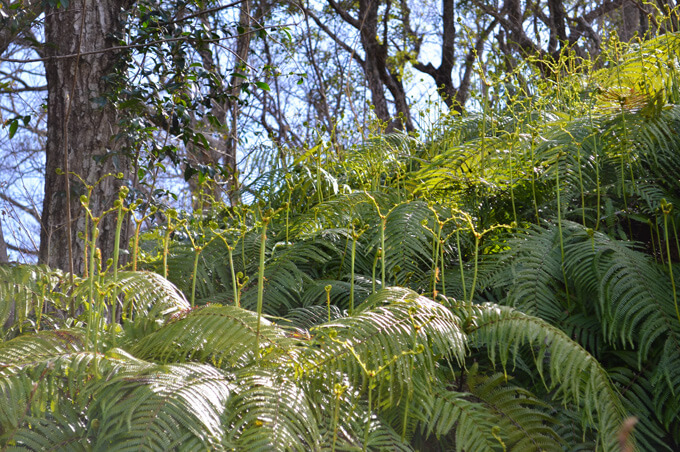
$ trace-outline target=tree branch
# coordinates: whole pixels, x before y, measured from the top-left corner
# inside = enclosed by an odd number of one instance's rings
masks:
[[[321,21],[316,14],[312,11],[306,8],[302,7],[305,14],[309,15],[316,24],[338,45],[346,51],[364,68],[365,61],[357,54],[355,50],[347,44],[324,24]]]
[[[337,4],[335,0],[327,0],[329,5],[337,12],[343,20],[352,26],[357,29],[361,29],[361,24],[359,20],[350,15],[347,11]]]
[[[28,214],[33,218],[39,223],[41,223],[41,217],[35,208],[31,208],[24,205],[4,193],[0,193],[0,199],[5,201],[24,212]]]

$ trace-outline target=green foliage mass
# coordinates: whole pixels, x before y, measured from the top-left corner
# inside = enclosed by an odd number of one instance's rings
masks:
[[[619,64],[553,84],[545,82],[495,110],[487,108],[478,115],[445,117],[427,138],[396,134],[376,138],[341,155],[325,154],[322,144],[301,155],[291,167],[268,174],[249,188],[254,203],[186,216],[166,212],[164,226],[143,236],[138,256],[145,271],[95,271],[77,278],[41,266],[0,266],[0,401],[0,445],[7,450],[451,450],[463,451],[620,450],[620,432],[627,416],[639,418],[632,436],[622,438],[640,450],[676,450],[680,445],[680,316],[674,275],[680,275],[677,226],[680,185],[680,110],[677,80],[678,37],[670,34],[631,50]],[[646,67],[654,54],[664,70]]]

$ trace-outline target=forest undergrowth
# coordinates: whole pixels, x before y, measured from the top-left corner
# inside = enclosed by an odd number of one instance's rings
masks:
[[[420,134],[382,134],[350,149],[338,150],[330,143],[313,143],[286,166],[270,171],[243,189],[249,202],[227,207],[206,194],[191,213],[136,200],[126,187],[107,213],[90,212],[85,232],[87,272],[79,276],[36,265],[0,265],[0,447],[4,450],[423,450],[492,451],[575,450],[677,450],[680,446],[680,310],[678,301],[680,198],[680,36],[669,33],[628,46],[611,39],[598,62],[565,55],[552,63],[552,77],[543,77],[529,64],[495,78],[479,73],[484,86],[474,113],[444,115]],[[103,215],[117,216],[119,233],[127,220],[136,230],[130,243],[119,243],[113,259],[102,263],[97,250],[98,225]],[[141,228],[150,219],[154,229]]]

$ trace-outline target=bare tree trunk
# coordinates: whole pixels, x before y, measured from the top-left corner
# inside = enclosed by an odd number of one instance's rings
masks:
[[[386,58],[385,51],[377,40],[378,32],[378,12],[379,0],[361,0],[359,4],[359,20],[361,24],[359,29],[361,42],[365,52],[364,71],[371,96],[374,111],[379,120],[389,124],[391,120],[381,76],[381,66],[379,62],[380,58]]]
[[[69,175],[68,185],[65,174],[58,174],[57,168],[78,175],[87,184],[94,187],[88,206],[97,217],[104,211],[112,207],[122,181],[109,177],[101,178],[110,173],[129,173],[129,159],[112,138],[118,131],[118,114],[110,104],[101,101],[108,88],[105,76],[111,74],[120,62],[118,52],[108,52],[72,57],[60,57],[108,48],[117,44],[115,36],[120,34],[122,27],[118,15],[129,4],[130,0],[75,0],[66,8],[46,8],[45,20],[46,46],[48,56],[55,57],[46,62],[48,122],[48,132],[46,154],[45,195],[43,206],[39,261],[50,266],[80,273],[84,271],[84,242],[77,234],[85,232],[86,214],[80,203],[80,196],[87,194],[87,188],[75,175]],[[100,222],[98,244],[104,261],[113,254],[116,216],[110,213]]]
[[[621,7],[621,20],[618,34],[621,41],[627,42],[631,40],[636,33],[640,33],[642,36],[640,24],[640,12],[635,2],[631,1],[624,1]]]
[[[2,229],[2,222],[0,218],[0,264],[2,263],[6,263],[8,262],[8,258],[7,247],[4,237]]]

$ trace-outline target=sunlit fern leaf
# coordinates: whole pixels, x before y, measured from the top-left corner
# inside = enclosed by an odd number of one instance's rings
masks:
[[[40,417],[26,416],[24,426],[13,431],[5,431],[6,435],[0,435],[0,444],[7,444],[3,451],[29,451],[81,452],[91,451],[93,440],[92,432],[88,430],[86,421],[79,409],[67,400],[59,400],[59,407],[57,412],[51,412],[49,417]]]
[[[635,147],[635,155],[640,161],[640,179],[647,178],[652,174],[658,178],[661,185],[671,189],[671,192],[677,193],[680,183],[676,176],[680,170],[680,156],[677,151],[680,141],[677,131],[680,126],[680,106],[674,105],[666,107],[657,117],[648,118],[641,114],[636,115],[635,122],[638,126],[631,131],[631,140]]]
[[[507,377],[503,374],[495,374],[487,377],[475,373],[468,380],[471,394],[485,405],[486,411],[494,416],[492,422],[494,426],[498,426],[497,430],[492,430],[491,435],[502,439],[503,444],[510,450],[517,451],[562,451],[565,445],[553,429],[557,421],[549,413],[551,407],[525,389],[507,384]]]
[[[361,225],[369,225],[374,223],[379,217],[376,209],[376,205],[385,213],[394,205],[397,198],[389,194],[374,192],[356,191],[351,193],[335,196],[316,205],[312,211],[297,217],[291,225],[291,230],[296,234],[307,234],[318,231],[327,227],[332,228],[345,225],[350,226],[354,220],[359,220]]]
[[[289,261],[295,263],[296,267],[305,273],[311,276],[330,261],[338,259],[342,253],[333,242],[325,237],[325,233],[311,235],[307,236],[298,237],[294,243],[277,243],[273,246],[270,257],[267,263],[279,261]]]
[[[383,256],[386,260],[386,279],[395,285],[408,286],[411,281],[426,281],[426,272],[432,268],[433,240],[432,233],[423,226],[428,225],[432,230],[433,213],[428,207],[426,203],[421,201],[411,201],[396,206],[387,216],[385,226],[385,248]],[[373,237],[373,247],[380,247],[380,233],[376,232]]]
[[[63,272],[43,266],[28,265],[0,264],[0,331],[5,333],[3,325],[7,327],[18,324],[20,328],[24,326],[23,322],[29,318],[36,322],[33,329],[40,329],[38,318],[46,308],[50,310],[66,310],[68,306],[68,299],[64,294],[68,292],[69,279]],[[77,283],[80,279],[76,277],[74,283]]]
[[[627,51],[619,53],[621,60],[607,68],[601,69],[596,75],[597,79],[602,81],[605,88],[617,88],[621,90],[639,90],[645,93],[653,92],[671,88],[671,84],[677,83],[676,77],[680,70],[680,38],[677,33],[665,33],[653,38],[635,42]],[[617,99],[616,103],[620,104],[621,100]]]
[[[331,304],[343,309],[348,309],[350,298],[351,283],[347,281],[317,279],[305,285],[304,291],[301,300],[303,306],[325,305],[327,301],[326,287],[331,286],[330,297]],[[370,281],[359,278],[355,278],[354,293],[354,305],[357,306],[366,300],[370,293],[371,289]]]
[[[44,359],[49,359],[58,356],[83,351],[86,346],[85,331],[78,329],[66,329],[53,331],[45,331],[29,335],[23,335],[0,344],[0,373],[6,369],[10,369],[25,365],[31,365]]]
[[[379,418],[372,418],[370,423],[368,441],[365,442],[366,449],[372,451],[382,451],[409,452],[413,450],[408,443],[402,440],[398,432],[394,431],[388,424],[384,422]]]
[[[291,308],[300,306],[300,300],[304,285],[310,281],[310,277],[303,272],[290,260],[280,259],[266,263],[264,271],[263,294],[263,312],[272,315],[284,315]],[[241,294],[241,305],[245,308],[255,310],[258,302],[257,278],[253,278],[247,290]]]
[[[292,326],[305,329],[309,329],[317,325],[337,319],[346,316],[336,305],[330,305],[330,307],[319,305],[315,306],[307,306],[293,309],[288,312],[286,319],[290,321]]]
[[[193,450],[203,449],[223,450],[221,442],[225,433],[221,420],[224,408],[233,389],[221,372],[211,366],[191,364],[160,365],[140,363],[126,367],[96,382],[92,389],[93,404],[88,410],[89,416],[99,420],[96,432],[96,448],[102,450],[114,448],[118,451],[130,451],[145,450],[154,451],[178,449]]]
[[[220,367],[243,366],[253,359],[257,352],[257,313],[233,306],[209,305],[183,313],[171,320],[157,331],[139,340],[132,349],[136,356],[165,363],[180,361],[195,361],[207,363]],[[261,319],[259,337],[260,346],[278,351],[285,349],[286,339],[285,333],[265,319]]]
[[[357,407],[356,402],[347,413],[337,431],[337,437],[334,443],[332,432],[324,450],[329,449],[329,445],[335,445],[335,450],[339,451],[356,452],[364,450],[378,452],[385,451],[410,452],[414,450],[407,440],[402,439],[401,435],[383,418],[374,414],[370,416],[370,421],[363,406]]]
[[[177,313],[190,307],[188,302],[182,293],[169,281],[156,273],[148,272],[119,272],[115,281],[110,278],[105,278],[102,290],[109,296],[117,295],[124,296],[124,303],[132,303],[136,315],[144,315],[151,318],[160,318]]]
[[[303,390],[286,374],[260,369],[245,369],[235,374],[234,395],[229,399],[222,422],[227,430],[226,440],[236,445],[238,450],[263,451],[317,450],[320,436],[317,428],[316,415]]]
[[[401,133],[394,133],[373,138],[368,140],[360,146],[350,149],[343,160],[342,165],[349,183],[354,187],[361,187],[375,191],[379,189],[383,182],[394,177],[404,169],[405,160],[420,144],[415,137]]]
[[[625,417],[625,413],[620,396],[612,384],[605,370],[597,360],[560,330],[539,318],[522,313],[511,308],[489,304],[481,306],[477,305],[455,307],[454,311],[467,320],[469,337],[475,345],[488,347],[489,357],[493,363],[498,359],[505,369],[511,355],[517,354],[521,346],[525,344],[535,348],[535,365],[539,374],[550,388],[566,403],[573,402],[580,406],[584,424],[596,429],[599,433],[598,443],[607,450],[613,449],[617,443],[617,433]],[[467,313],[472,315],[466,318]]]
[[[461,331],[458,319],[440,304],[421,296],[407,289],[391,288],[382,290],[371,296],[355,315],[323,324],[313,329],[314,342],[320,348],[310,348],[314,364],[307,367],[310,373],[322,372],[331,378],[335,375],[342,374],[354,385],[362,386],[367,380],[366,371],[376,372],[377,381],[385,404],[399,403],[402,393],[411,386],[413,373],[434,374],[435,354],[461,363],[465,352],[465,338]]]

